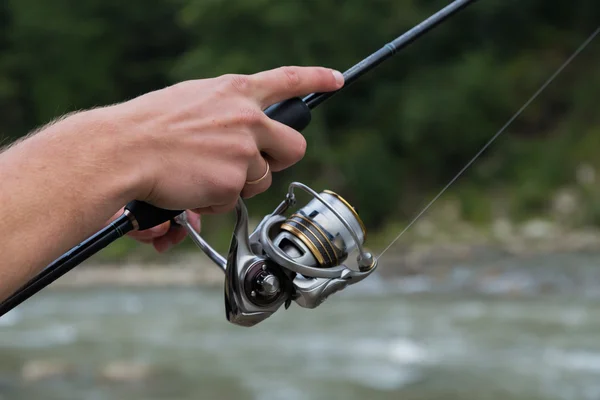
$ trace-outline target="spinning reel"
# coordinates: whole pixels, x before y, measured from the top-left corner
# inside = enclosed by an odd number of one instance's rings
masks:
[[[330,191],[317,193],[304,184],[295,182],[290,185],[286,197],[271,214],[265,216],[253,232],[249,234],[247,209],[243,199],[239,198],[235,208],[236,222],[227,258],[222,257],[200,236],[187,220],[185,212],[174,218],[176,222],[185,227],[192,239],[214,263],[225,272],[225,303],[227,320],[237,325],[250,327],[266,319],[278,310],[282,304],[287,309],[293,300],[302,307],[312,309],[324,302],[328,296],[364,279],[376,269],[377,261],[371,253],[365,252],[363,245],[366,235],[366,230],[360,218],[352,206],[340,196]],[[282,215],[296,204],[295,188],[302,189],[313,196],[312,200],[289,217]],[[358,272],[342,264],[354,250],[358,250]]]

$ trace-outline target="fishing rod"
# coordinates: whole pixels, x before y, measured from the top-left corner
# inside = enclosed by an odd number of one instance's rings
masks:
[[[286,197],[273,212],[265,217],[252,234],[248,234],[248,213],[243,200],[239,198],[235,208],[236,220],[228,255],[225,259],[207,243],[187,221],[185,211],[161,209],[141,201],[132,201],[125,206],[123,214],[107,226],[59,257],[0,305],[0,317],[8,312],[113,242],[131,231],[148,229],[168,221],[184,227],[192,239],[211,260],[224,271],[226,316],[230,322],[243,326],[252,326],[270,316],[283,304],[288,308],[292,301],[305,308],[314,308],[321,304],[329,295],[364,279],[377,268],[377,258],[362,248],[367,235],[364,225],[353,207],[339,195],[327,190],[318,193],[305,185],[295,182],[290,185]],[[340,90],[324,93],[313,93],[303,98],[292,98],[268,107],[264,112],[271,118],[298,131],[305,129],[311,121],[311,111],[333,96],[443,22],[478,0],[455,0],[450,4],[384,46],[344,72],[345,86]],[[301,189],[313,196],[313,200],[289,217],[285,218],[284,213],[296,204],[294,189]],[[357,258],[358,272],[342,264],[355,249],[360,253]]]

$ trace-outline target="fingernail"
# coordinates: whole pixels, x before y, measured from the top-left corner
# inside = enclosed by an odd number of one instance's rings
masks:
[[[344,77],[342,73],[336,70],[333,70],[332,72],[336,81],[336,82],[338,85],[338,87],[341,87],[344,83]]]

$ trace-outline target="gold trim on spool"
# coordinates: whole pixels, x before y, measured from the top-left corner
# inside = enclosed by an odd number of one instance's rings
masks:
[[[335,252],[336,246],[334,246],[325,233],[321,230],[319,226],[311,220],[301,214],[295,213],[290,217],[297,217],[307,222],[313,226],[315,227],[315,228],[323,237],[328,243],[334,252],[335,260],[335,265],[339,265],[339,258]],[[331,260],[331,257],[328,252],[326,246],[324,246],[322,242],[315,236],[316,238],[323,247],[324,249],[327,253]],[[298,223],[303,226],[308,230],[310,230],[306,226],[296,221],[296,223]]]
[[[281,229],[287,231],[291,233],[304,243],[311,251],[321,266],[325,266],[326,263],[323,257],[316,247],[305,234],[296,228],[285,223],[281,225]]]
[[[311,234],[319,244],[320,244],[327,255],[329,259],[329,261],[333,264],[334,260],[327,248],[314,232],[311,231],[309,227],[298,221],[291,221],[303,227],[306,231],[311,233]],[[336,260],[336,264],[333,265],[337,265],[338,260],[337,256],[333,247],[332,246],[332,251],[334,251],[334,255]],[[327,240],[326,236],[325,239]]]
[[[363,241],[367,240],[366,239],[367,234],[366,233],[366,229],[363,222],[354,208],[342,197],[336,193],[332,191],[328,190],[324,190],[323,192],[333,196],[335,197],[348,207],[359,223],[362,231],[363,233]]]

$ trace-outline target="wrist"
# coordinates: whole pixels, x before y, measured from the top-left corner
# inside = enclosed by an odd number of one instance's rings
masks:
[[[68,116],[41,132],[42,146],[48,146],[48,151],[63,155],[56,163],[62,164],[60,169],[72,172],[76,182],[97,188],[92,195],[96,198],[102,198],[105,205],[114,204],[120,207],[132,200],[137,198],[142,194],[145,180],[139,163],[135,161],[132,141],[127,132],[127,128],[117,116],[112,113],[112,107],[104,107],[75,113]]]
[[[118,105],[89,110],[89,122],[83,123],[91,123],[93,132],[91,140],[94,144],[91,151],[97,151],[98,166],[108,172],[110,179],[114,180],[116,184],[115,189],[123,204],[135,199],[145,199],[148,195],[151,179],[151,175],[147,163],[148,156],[144,153],[145,143],[140,143],[140,135],[136,134],[137,126],[121,109]]]

